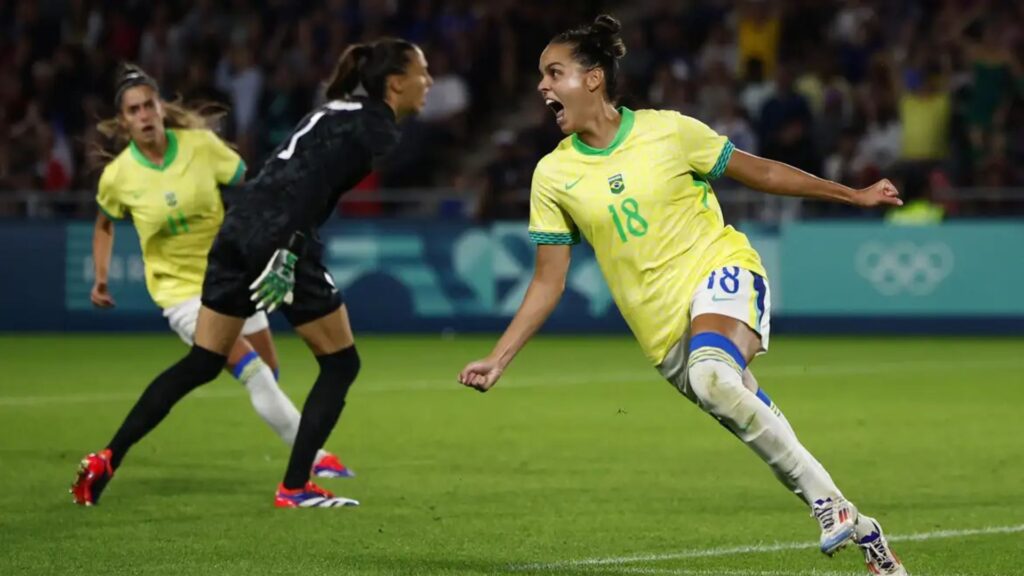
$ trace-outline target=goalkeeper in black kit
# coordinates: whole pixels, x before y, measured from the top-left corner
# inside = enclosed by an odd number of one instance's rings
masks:
[[[337,496],[309,481],[310,470],[317,451],[330,435],[344,407],[346,395],[359,371],[360,362],[343,297],[321,262],[323,248],[317,231],[332,212],[340,196],[371,172],[374,159],[390,152],[399,140],[398,120],[421,110],[432,81],[423,52],[414,44],[400,39],[383,39],[371,44],[353,44],[341,55],[326,90],[327,102],[304,118],[251,181],[223,193],[227,214],[209,254],[194,345],[186,356],[157,377],[143,393],[105,449],[85,456],[72,489],[77,504],[95,505],[129,449],[162,421],[174,405],[192,390],[217,378],[246,318],[259,309],[280,309],[317,358],[320,371],[303,407],[301,420],[285,476],[274,497],[277,508],[358,506],[358,501]]]

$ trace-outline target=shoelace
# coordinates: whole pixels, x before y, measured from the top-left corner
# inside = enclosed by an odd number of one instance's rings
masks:
[[[869,542],[862,542],[861,546],[868,554],[872,561],[880,568],[888,571],[896,567],[895,559],[891,555],[887,548],[886,544],[880,534],[874,533],[875,538]]]
[[[834,503],[831,499],[820,503],[822,504],[813,511],[813,514],[818,521],[823,530],[831,530],[834,525],[834,518],[833,513]]]

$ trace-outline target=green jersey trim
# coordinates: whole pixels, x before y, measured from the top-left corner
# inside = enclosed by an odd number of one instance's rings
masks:
[[[542,245],[572,245],[580,243],[579,232],[564,233],[542,232],[530,230],[529,233],[530,240],[535,244]]]
[[[159,171],[165,171],[174,161],[178,153],[178,141],[176,136],[172,130],[166,130],[167,145],[162,164],[158,165],[154,163],[142,153],[134,141],[130,141],[130,149],[132,157],[143,166],[149,168]]]
[[[228,185],[233,185],[238,183],[243,177],[246,171],[247,167],[245,161],[240,159],[238,166],[235,173],[231,179],[228,183]]]
[[[624,106],[619,108],[621,116],[621,120],[619,128],[612,142],[605,148],[600,149],[589,146],[580,139],[577,133],[574,133],[571,138],[571,143],[575,150],[584,155],[599,156],[609,156],[628,137],[634,124],[634,112]]]
[[[735,149],[734,144],[727,139],[715,164],[712,169],[707,175],[708,179],[716,179],[724,175],[726,168]]]

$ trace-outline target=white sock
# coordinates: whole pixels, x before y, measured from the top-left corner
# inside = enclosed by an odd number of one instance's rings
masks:
[[[273,372],[256,353],[244,357],[234,371],[235,376],[248,390],[251,402],[256,411],[287,445],[292,446],[296,437],[301,417],[300,413],[278,384]],[[317,453],[316,462],[329,453],[320,448]]]
[[[292,402],[279,387],[271,369],[256,355],[252,354],[243,359],[233,371],[234,375],[248,390],[253,407],[260,416],[287,445],[293,445],[297,433],[301,415]]]
[[[742,374],[744,386],[753,393],[760,400],[768,406],[773,413],[777,416],[784,426],[787,431],[799,442],[795,432],[788,420],[771,398],[761,389],[756,379],[750,370],[746,369]],[[829,482],[835,487],[835,484],[830,475],[821,463],[801,444],[800,444],[809,465],[818,468],[818,473],[827,477]],[[807,500],[798,487],[793,490],[795,494],[810,505],[813,503],[813,500]],[[841,498],[842,494],[836,486],[834,490]]]
[[[721,422],[765,461],[779,480],[809,504],[817,499],[836,498],[841,495],[831,478],[800,443],[789,425],[754,394],[743,385],[742,367],[735,358],[739,356],[732,344],[728,343],[733,349],[733,355],[721,347],[705,345],[693,349],[688,360],[687,395],[703,409]]]

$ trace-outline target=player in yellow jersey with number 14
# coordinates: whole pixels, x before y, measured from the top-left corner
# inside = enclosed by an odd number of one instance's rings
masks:
[[[907,572],[890,548],[876,520],[862,514],[842,494],[821,464],[805,449],[779,409],[758,386],[747,366],[769,346],[770,293],[761,260],[744,235],[725,224],[710,181],[725,174],[752,188],[770,193],[840,201],[862,206],[901,205],[897,191],[887,179],[859,191],[811,175],[784,164],[746,154],[699,121],[675,112],[614,107],[613,93],[619,60],[625,53],[617,19],[601,15],[593,23],[556,35],[541,55],[539,91],[567,137],[535,167],[531,195],[530,238],[538,245],[534,277],[514,319],[488,358],[468,364],[458,376],[460,383],[484,392],[494,385],[510,362],[551,313],[563,293],[572,245],[584,236],[591,245],[617,305],[651,363],[688,398],[730,430],[768,464],[776,476],[806,503],[821,527],[820,550],[829,555],[855,541],[873,574],[901,575]]]
[[[99,208],[93,239],[95,280],[91,296],[93,304],[102,310],[115,306],[107,282],[114,237],[113,220],[130,216],[140,240],[148,292],[179,337],[191,346],[194,337],[208,252],[225,216],[219,187],[241,182],[246,165],[237,153],[208,128],[206,119],[199,113],[161,99],[155,81],[137,66],[125,65],[118,75],[115,98],[117,117],[101,122],[98,129],[123,149],[106,164],[99,182],[97,200]],[[266,314],[259,312],[246,320],[242,336],[235,342],[228,360],[228,370],[246,387],[255,410],[288,445],[294,442],[301,415],[277,384],[277,359]],[[343,477],[353,475],[335,455],[320,450],[313,472],[319,476]],[[77,483],[72,491],[78,504],[97,504],[98,497]],[[119,466],[121,455],[104,452],[96,454],[112,471]]]

